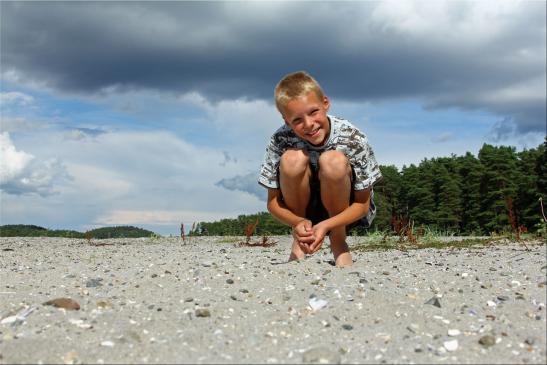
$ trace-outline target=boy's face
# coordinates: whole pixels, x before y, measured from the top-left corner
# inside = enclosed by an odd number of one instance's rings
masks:
[[[309,142],[314,145],[320,145],[324,143],[330,132],[330,126],[327,115],[330,104],[326,95],[321,101],[315,92],[311,92],[304,96],[290,100],[285,107],[282,114],[286,123],[294,132],[297,136]]]

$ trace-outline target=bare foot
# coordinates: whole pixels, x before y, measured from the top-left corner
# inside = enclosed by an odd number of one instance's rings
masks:
[[[291,261],[300,260],[305,258],[305,255],[299,256],[298,256],[293,252],[292,251],[289,257],[289,261],[288,259],[289,263]]]
[[[305,258],[305,253],[301,250],[296,241],[294,241],[292,247],[290,256],[288,261],[300,260]]]
[[[349,252],[345,252],[338,255],[339,256],[335,259],[335,263],[336,267],[348,267],[352,266],[353,262],[351,254]]]

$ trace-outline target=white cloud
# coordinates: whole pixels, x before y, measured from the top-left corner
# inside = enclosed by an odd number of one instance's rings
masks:
[[[15,179],[21,175],[29,164],[35,157],[23,151],[17,151],[11,140],[9,135],[7,132],[3,132],[0,136],[0,150],[1,154],[0,163],[0,180],[2,185]]]
[[[522,7],[522,2],[507,0],[492,0],[475,2],[453,1],[385,1],[379,2],[372,12],[372,20],[386,30],[392,30],[415,37],[426,37],[430,40],[444,44],[449,42],[454,46],[454,41],[476,44],[487,41],[503,32],[517,18],[514,14],[526,12],[526,7]]]
[[[0,151],[2,152],[0,160],[0,189],[7,193],[17,195],[35,193],[44,197],[58,192],[55,187],[55,183],[60,180],[66,179],[70,179],[63,164],[58,159],[54,158],[43,160],[36,159],[33,155],[22,151],[17,151],[7,132],[0,134]]]

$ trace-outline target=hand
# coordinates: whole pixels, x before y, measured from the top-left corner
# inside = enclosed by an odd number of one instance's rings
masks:
[[[315,253],[316,252],[321,248],[324,241],[324,239],[328,232],[328,229],[322,222],[312,227],[313,235],[316,239],[311,243],[310,247],[311,253]]]
[[[312,226],[312,222],[304,218],[303,220],[296,224],[293,228],[292,234],[297,243],[304,253],[309,254],[313,252],[310,250],[310,246],[315,240],[313,233]]]

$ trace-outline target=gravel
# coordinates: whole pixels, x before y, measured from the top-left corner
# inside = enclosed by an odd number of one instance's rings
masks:
[[[546,363],[546,247],[544,242],[521,244],[515,242],[458,249],[391,250],[353,253],[355,264],[349,268],[334,268],[328,247],[302,261],[287,263],[291,241],[289,236],[273,237],[277,244],[271,247],[237,247],[242,238],[198,237],[184,244],[177,238],[116,239],[104,240],[108,245],[95,246],[84,240],[56,238],[0,238],[0,363],[437,363]],[[359,242],[360,237],[350,237],[350,248]]]

